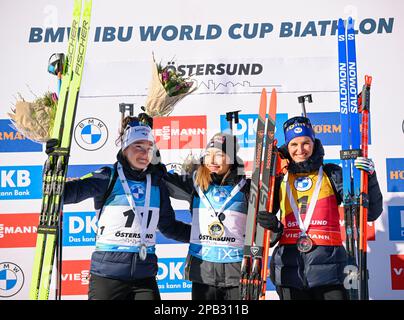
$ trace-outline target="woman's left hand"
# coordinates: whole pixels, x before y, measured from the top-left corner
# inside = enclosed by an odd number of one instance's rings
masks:
[[[373,174],[375,170],[375,166],[373,161],[371,159],[363,157],[357,157],[354,162],[355,167],[358,169],[363,170],[367,172],[371,175]]]

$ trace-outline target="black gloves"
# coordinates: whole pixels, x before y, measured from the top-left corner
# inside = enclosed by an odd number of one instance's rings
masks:
[[[257,222],[264,228],[272,231],[276,233],[279,233],[283,231],[283,225],[278,219],[275,214],[265,211],[259,211],[257,217]]]
[[[55,148],[59,143],[58,139],[51,139],[46,142],[46,146],[45,153],[48,155],[53,152]]]

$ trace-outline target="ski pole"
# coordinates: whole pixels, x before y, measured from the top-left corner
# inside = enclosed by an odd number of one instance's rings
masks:
[[[233,126],[233,118],[234,120],[234,124],[240,123],[239,122],[239,112],[242,110],[238,110],[236,111],[227,112],[226,115],[226,120],[228,121],[230,129],[231,135],[235,136],[234,137],[234,139],[233,143],[234,143],[233,147],[234,152],[233,159],[234,163],[236,163],[236,136],[234,135]]]
[[[309,103],[312,103],[312,95],[310,94],[306,95],[300,96],[298,98],[298,102],[301,103],[302,109],[302,116],[307,117],[306,109],[305,107],[305,103],[306,99]]]
[[[119,110],[121,113],[121,122],[122,124],[124,117],[125,119],[125,114],[128,110],[130,116],[133,116],[134,110],[134,104],[132,103],[120,103],[119,106]]]
[[[231,132],[232,135],[233,133],[233,118],[235,124],[239,123],[239,112],[242,110],[238,110],[236,111],[227,112],[226,115],[226,121],[228,121]]]
[[[55,53],[50,56],[50,57],[48,61],[48,72],[52,74],[57,76],[58,82],[58,95],[59,95],[61,88],[61,82],[63,70],[65,63],[65,55],[62,53]]]

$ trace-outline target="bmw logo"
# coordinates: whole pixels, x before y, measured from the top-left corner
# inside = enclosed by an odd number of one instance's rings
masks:
[[[303,192],[309,190],[312,186],[313,183],[312,182],[311,178],[307,177],[299,177],[294,181],[294,185],[295,189],[301,192]]]
[[[166,168],[167,172],[172,173],[172,174],[176,173],[180,175],[182,174],[182,165],[178,163],[168,163],[170,164],[166,164]]]
[[[24,284],[24,274],[21,268],[17,265],[13,263],[9,262],[2,262],[0,265],[0,297],[9,297],[13,296],[19,292],[22,288]]]
[[[144,185],[138,184],[133,184],[130,188],[133,196],[136,201],[140,201],[144,200],[145,196],[145,190],[143,186]]]
[[[222,203],[226,200],[229,195],[229,194],[226,189],[222,188],[215,188],[213,191],[213,200],[217,203]]]
[[[79,124],[75,127],[74,136],[76,143],[83,149],[89,151],[94,151],[99,149],[104,146],[108,138],[108,130],[105,124],[100,120],[96,118],[87,118],[77,123]]]

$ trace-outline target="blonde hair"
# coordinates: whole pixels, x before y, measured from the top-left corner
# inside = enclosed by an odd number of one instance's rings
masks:
[[[206,191],[211,183],[212,181],[211,173],[209,169],[203,164],[201,164],[198,168],[196,172],[195,181],[196,185],[200,187],[203,190],[201,191]]]
[[[203,160],[196,172],[195,178],[195,182],[197,186],[198,186],[203,190],[201,191],[206,191],[209,187],[209,186],[212,182],[211,172],[206,166]],[[223,184],[225,180],[230,173],[232,167],[230,162],[230,166],[229,169],[224,176],[221,184]],[[219,137],[225,135],[224,133],[217,133],[211,138],[211,142],[216,137]],[[233,159],[234,162],[237,159]],[[225,152],[227,156],[228,156],[226,152]]]

